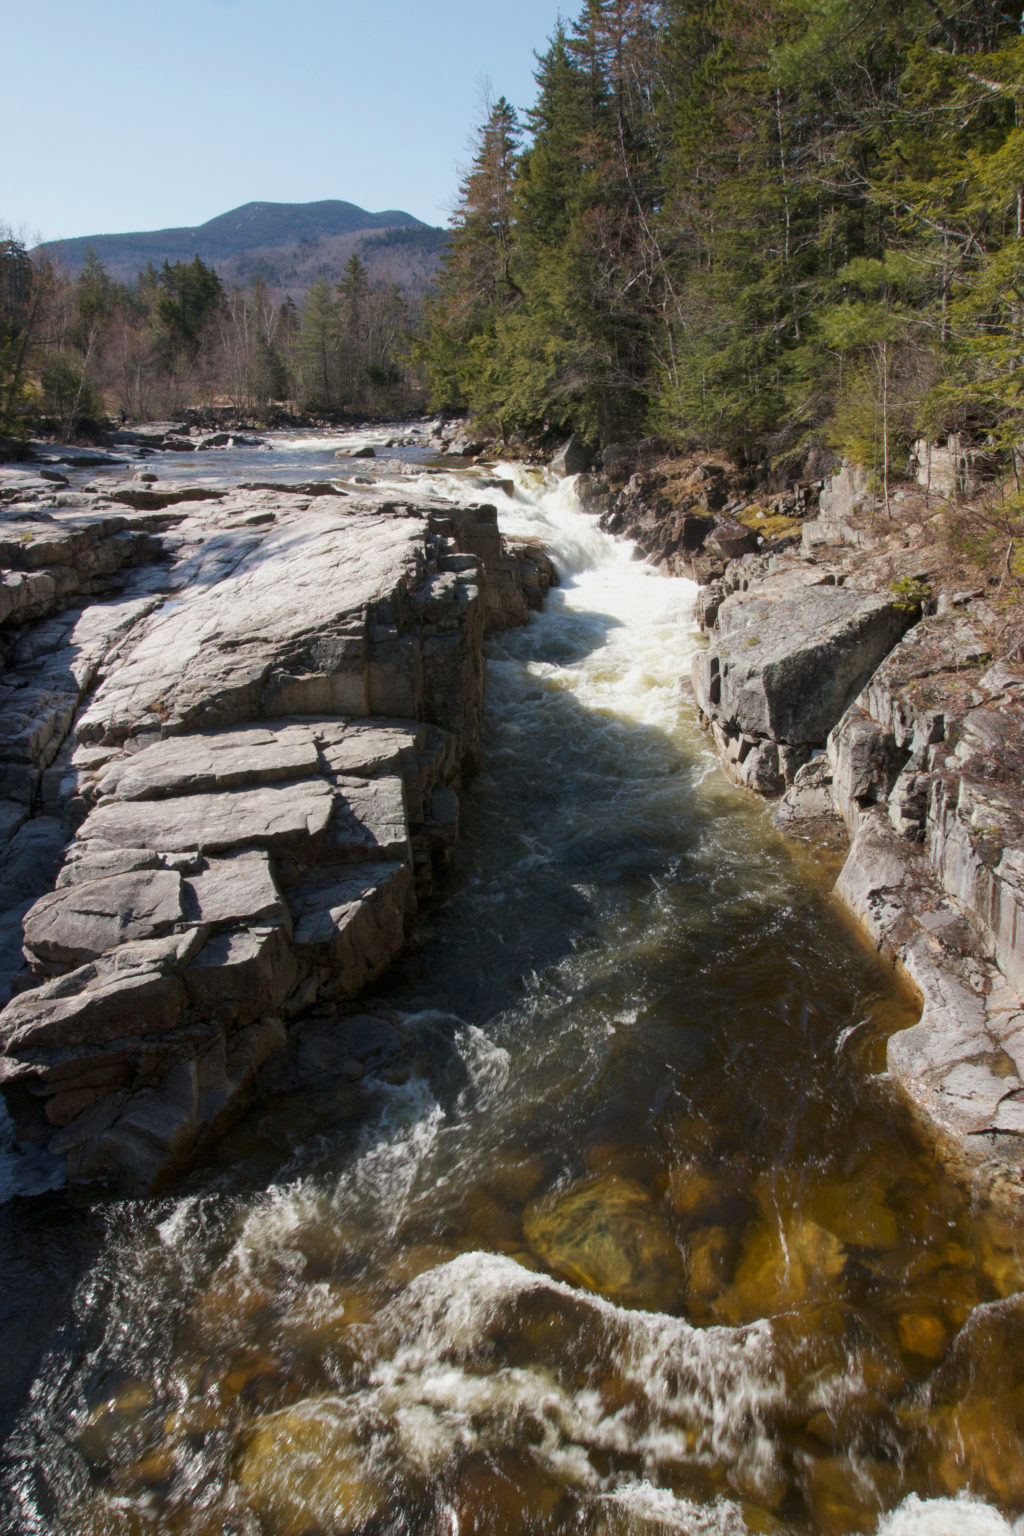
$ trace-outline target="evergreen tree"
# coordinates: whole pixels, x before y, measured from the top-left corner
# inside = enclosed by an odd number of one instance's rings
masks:
[[[29,349],[36,333],[43,287],[42,276],[34,267],[24,245],[9,235],[0,237],[0,432],[18,431],[22,426],[20,414],[28,393]]]
[[[340,392],[338,372],[338,351],[340,328],[337,298],[326,278],[321,277],[316,280],[307,291],[299,313],[299,325],[296,346],[302,385],[301,402],[306,410],[329,411],[338,408]]]
[[[418,353],[428,369],[434,405],[447,407],[468,404],[483,414],[500,416],[500,357],[496,349],[497,321],[520,301],[523,293],[514,274],[514,180],[520,133],[517,114],[503,96],[494,104],[478,133],[476,153],[468,174],[461,183],[459,203],[451,221],[451,236],[432,299],[427,306],[425,339]]]
[[[197,255],[191,263],[165,261],[157,277],[153,311],[162,344],[169,358],[182,358],[193,364],[198,356],[204,332],[223,303],[224,297],[222,285],[216,271],[205,265]]]

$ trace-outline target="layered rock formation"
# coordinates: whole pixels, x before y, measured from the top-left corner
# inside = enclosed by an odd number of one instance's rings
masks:
[[[740,781],[764,793],[776,792],[792,782],[797,770],[807,762],[909,624],[909,613],[899,608],[893,596],[826,583],[818,574],[785,569],[768,572],[756,588],[726,598],[718,609],[713,645],[694,658],[693,683],[698,706],[709,723],[725,762]]]
[[[878,523],[863,477],[846,465],[822,492],[819,517],[804,527],[800,548],[742,558],[701,594],[699,609],[710,645],[694,659],[693,684],[699,709],[733,778],[764,794],[784,793],[772,817],[786,833],[815,837],[840,834],[851,844],[836,891],[877,945],[900,965],[923,999],[921,1021],[888,1041],[888,1068],[913,1105],[958,1157],[989,1158],[999,1177],[1017,1187],[1024,1132],[1024,864],[1024,667],[991,661],[994,615],[977,593],[943,593],[930,616],[920,617],[931,555],[927,522]]]
[[[418,897],[430,889],[457,836],[459,777],[477,754],[483,703],[485,630],[523,620],[554,577],[543,550],[502,547],[493,507],[421,509],[365,494],[243,490],[157,510],[132,485],[100,497],[13,485],[2,528],[3,588],[21,594],[4,617],[2,821],[7,856],[0,869],[7,971],[17,992],[0,1018],[0,1082],[19,1137],[45,1141],[75,1180],[103,1177],[124,1188],[146,1188],[183,1161],[242,1107],[255,1073],[309,1007],[349,1000],[397,956]],[[99,595],[119,571],[117,594],[83,607],[82,594]],[[12,952],[23,922],[26,973]]]

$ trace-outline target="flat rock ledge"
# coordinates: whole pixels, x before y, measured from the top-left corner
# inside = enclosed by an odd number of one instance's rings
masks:
[[[862,479],[846,465],[821,495],[822,515],[804,528],[802,549],[738,559],[700,596],[698,608],[710,645],[693,660],[693,685],[700,715],[733,779],[776,799],[771,818],[788,835],[849,845],[835,893],[873,943],[896,964],[921,997],[921,1021],[888,1041],[888,1074],[948,1156],[991,1192],[1017,1201],[1024,1190],[1024,729],[1024,668],[993,661],[986,638],[994,617],[972,593],[940,595],[935,614],[922,618],[895,595],[899,578],[928,579],[926,540],[894,535],[857,519],[867,496]]]
[[[318,487],[316,496],[285,488],[222,492],[174,505],[112,489],[80,494],[8,473],[0,519],[0,591],[30,592],[0,611],[0,982],[11,999],[0,1016],[0,1088],[20,1141],[43,1143],[73,1183],[101,1179],[119,1191],[146,1191],[172,1174],[244,1109],[257,1073],[309,1013],[345,1005],[398,956],[418,900],[431,891],[458,835],[458,786],[480,747],[486,630],[524,621],[556,576],[540,547],[503,547],[493,507],[418,507]]]

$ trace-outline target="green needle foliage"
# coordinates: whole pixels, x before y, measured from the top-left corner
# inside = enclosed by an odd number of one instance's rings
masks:
[[[1019,14],[993,0],[962,0],[954,12],[934,0],[662,0],[586,0],[575,22],[559,26],[538,58],[536,103],[525,115],[525,137],[508,102],[499,102],[482,126],[419,350],[437,406],[464,406],[497,430],[572,429],[601,440],[655,429],[681,446],[724,447],[742,459],[799,464],[813,447],[841,448],[872,468],[886,492],[916,436],[967,432],[986,437],[1017,469],[1024,405],[1024,45]]]

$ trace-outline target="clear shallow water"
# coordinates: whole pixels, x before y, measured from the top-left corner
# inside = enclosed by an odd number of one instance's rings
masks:
[[[364,1079],[362,1120],[298,1099],[241,1125],[181,1197],[64,1216],[84,1227],[72,1324],[52,1345],[13,1437],[8,1496],[19,1530],[94,1533],[579,1532],[594,1536],[763,1532],[1003,1536],[1024,1506],[1024,1321],[1019,1233],[949,1181],[880,1076],[887,1033],[914,1020],[914,1007],[828,908],[826,873],[772,834],[761,807],[724,781],[677,686],[694,644],[691,585],[658,577],[579,513],[570,488],[500,465],[488,478],[515,477],[514,497],[463,471],[400,480],[407,494],[496,501],[505,530],[551,544],[564,582],[541,617],[492,641],[485,767],[466,797],[456,880],[379,1002],[399,1014],[410,1043],[407,1064]]]

